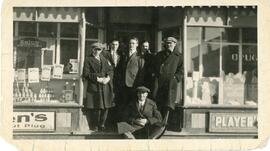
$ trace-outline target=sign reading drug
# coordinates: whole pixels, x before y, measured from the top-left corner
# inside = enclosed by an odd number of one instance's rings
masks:
[[[14,112],[13,115],[13,130],[18,131],[54,131],[55,129],[55,112]]]
[[[256,133],[258,129],[257,126],[257,113],[243,113],[237,112],[233,113],[232,112],[228,113],[210,113],[209,128],[209,132],[252,132]]]

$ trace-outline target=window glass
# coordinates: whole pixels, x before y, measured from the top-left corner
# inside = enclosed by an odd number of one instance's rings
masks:
[[[220,28],[205,28],[203,36],[204,41],[207,42],[220,42],[221,36],[221,32]]]
[[[243,61],[242,66],[243,64],[242,69],[243,71],[252,72],[254,76],[257,76],[257,46],[250,46],[244,45],[243,48],[243,59],[242,59]],[[249,82],[249,79],[246,80]]]
[[[198,27],[188,27],[187,30],[187,53],[187,67],[188,75],[191,76],[193,71],[199,71],[199,59],[200,41],[200,28]]]
[[[187,64],[187,68],[188,74],[190,77],[192,73],[194,71],[199,71],[199,59],[200,41],[200,28],[198,27],[188,27],[187,30],[187,52],[186,50],[188,60]]]
[[[57,23],[51,23],[41,22],[43,23],[39,23],[39,36],[42,37],[56,37],[57,35]]]
[[[203,76],[206,77],[218,77],[219,75],[219,74],[220,56],[220,45],[216,44],[207,44],[203,47],[202,53],[203,51],[203,61],[202,59],[203,65]]]
[[[221,29],[222,31],[222,40],[223,42],[238,43],[239,41],[239,29],[237,28],[225,28]]]
[[[242,32],[243,43],[257,43],[257,29],[249,28],[244,28],[243,27]]]
[[[258,82],[257,63],[257,46],[243,46],[243,64],[242,69],[243,67],[243,72],[245,73],[246,77],[245,85],[246,89],[246,99],[245,97],[246,104],[249,103],[255,102],[256,104],[258,101]]]
[[[41,66],[41,49],[33,48],[17,48],[15,52],[14,52],[16,55],[15,60],[16,58],[15,69],[21,68],[25,68],[25,69],[29,68],[33,68],[35,67],[40,68]]]
[[[79,26],[78,23],[61,23],[61,31],[60,33],[61,37],[75,38],[79,38],[78,37]]]
[[[78,57],[77,58],[78,54],[77,56],[78,50],[78,40],[61,40],[60,43],[60,63],[63,64],[67,64],[69,61],[69,59],[77,59]]]
[[[227,76],[228,74],[229,73],[234,73],[234,74],[238,73],[239,69],[239,48],[238,46],[226,45],[224,47],[223,45],[222,52],[222,69]]]
[[[37,34],[37,24],[33,22],[19,22],[18,33],[19,36],[36,36]]]

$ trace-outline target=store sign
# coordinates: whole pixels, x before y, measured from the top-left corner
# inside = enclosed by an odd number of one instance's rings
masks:
[[[55,129],[55,112],[14,112],[13,115],[13,130],[20,131],[54,131]]]
[[[15,42],[15,46],[17,47],[32,48],[42,48],[46,47],[46,42],[44,42],[40,40],[33,38],[22,38],[24,39],[16,40]]]
[[[257,127],[257,113],[243,113],[237,112],[233,113],[231,112],[229,113],[210,113],[209,126],[209,132],[257,132],[258,128]]]

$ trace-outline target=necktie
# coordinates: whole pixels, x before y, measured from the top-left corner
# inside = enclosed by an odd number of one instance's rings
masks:
[[[139,107],[140,112],[144,111],[143,110],[143,104],[141,103],[140,102]]]

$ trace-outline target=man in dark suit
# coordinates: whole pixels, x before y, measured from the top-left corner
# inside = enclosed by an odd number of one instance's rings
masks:
[[[161,134],[163,132],[161,122],[162,118],[160,113],[157,109],[155,102],[150,99],[147,98],[148,94],[150,91],[149,89],[143,86],[141,86],[137,88],[137,97],[130,102],[126,109],[124,113],[125,117],[125,122],[118,123],[118,131],[119,133],[123,133],[126,137],[127,138],[154,138]]]
[[[113,69],[113,80],[112,78],[113,83],[115,98],[116,99],[118,99],[119,93],[119,87],[120,75],[119,66],[120,54],[119,45],[119,41],[115,39],[110,43],[110,49],[108,50],[102,51],[102,55],[107,59]]]
[[[117,107],[110,109],[108,116],[108,123],[111,123],[109,124],[113,125],[119,120],[117,117],[122,114],[120,113],[118,113],[119,108],[119,101],[121,98],[120,99],[121,90],[119,86],[121,84],[120,81],[121,81],[120,69],[119,60],[120,62],[121,53],[119,49],[119,41],[116,39],[115,39],[111,41],[109,50],[102,51],[102,55],[107,59],[113,69],[113,75],[111,81],[112,79],[113,84],[114,102],[116,105],[116,106]],[[116,114],[120,114],[118,115]]]
[[[157,53],[155,60],[155,64],[154,68],[155,72],[155,80],[154,97],[157,103],[159,109],[164,119],[163,121],[165,125],[166,124],[168,119],[170,110],[174,110],[177,93],[177,84],[182,81],[183,73],[183,61],[182,56],[179,51],[175,49],[175,48],[177,41],[174,37],[169,37],[165,39],[165,49]]]
[[[124,53],[120,58],[119,67],[120,65],[121,74],[120,79],[121,85],[120,83],[121,89],[121,96],[118,103],[120,103],[122,107],[125,107],[129,102],[130,98],[134,97],[136,87],[141,85],[143,84],[144,72],[143,67],[144,69],[144,60],[142,56],[137,52],[138,43],[138,39],[136,38],[131,38],[129,42],[129,50]]]
[[[153,92],[154,84],[154,72],[153,68],[155,59],[155,53],[156,55],[155,51],[152,51],[149,49],[150,45],[149,47],[149,43],[148,41],[144,41],[142,44],[141,48],[141,52],[145,60],[144,71],[145,69],[144,80],[144,85],[148,88],[149,88],[151,92]],[[153,97],[153,96],[150,92],[148,96],[148,97],[152,99]]]

